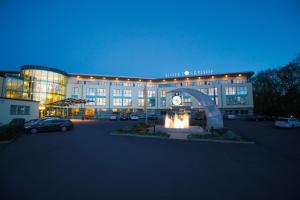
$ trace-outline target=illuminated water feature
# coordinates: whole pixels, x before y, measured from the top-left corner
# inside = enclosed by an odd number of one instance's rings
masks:
[[[178,128],[182,129],[185,128],[189,128],[189,115],[186,113],[182,114],[184,115],[179,115],[176,113],[172,116],[166,115],[165,118],[165,122],[164,127],[167,128]]]
[[[186,134],[184,135],[191,134],[203,134],[204,132],[202,127],[198,126],[191,126],[190,123],[190,117],[188,113],[186,112],[176,112],[172,114],[167,114],[165,117],[164,125],[157,125],[155,130],[172,134]]]

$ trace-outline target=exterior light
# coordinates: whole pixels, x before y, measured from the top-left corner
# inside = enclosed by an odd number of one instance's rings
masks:
[[[152,80],[149,80],[149,82],[152,82]]]
[[[216,77],[213,76],[210,78],[214,79]]]
[[[78,75],[77,78],[78,79],[81,77]]]
[[[175,77],[174,81],[178,80],[176,79]]]
[[[131,79],[128,78],[127,80],[129,81]]]
[[[91,76],[90,79],[91,79],[95,78]]]
[[[241,74],[237,75],[240,77],[243,75]]]
[[[118,80],[118,78],[115,78],[115,80]]]
[[[141,82],[141,79],[138,81]]]
[[[164,83],[166,80],[163,80]]]
[[[228,76],[229,75],[225,75],[226,79]]]
[[[198,79],[201,79],[201,77],[198,77]]]
[[[103,77],[103,79],[106,79],[106,77]]]

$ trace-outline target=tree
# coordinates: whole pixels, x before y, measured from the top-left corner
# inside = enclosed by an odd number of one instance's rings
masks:
[[[297,58],[293,61],[289,63],[285,66],[275,69],[269,69],[261,72],[256,75],[252,80],[253,84],[254,100],[254,109],[256,113],[260,113],[272,116],[285,115],[289,115],[300,116],[300,53]]]

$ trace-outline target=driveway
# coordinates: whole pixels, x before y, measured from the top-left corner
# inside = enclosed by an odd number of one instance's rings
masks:
[[[63,199],[169,199],[240,199],[300,199],[298,190],[300,184],[299,161],[299,143],[300,135],[295,132],[274,129],[265,123],[241,121],[225,121],[226,126],[251,137],[257,141],[256,145],[242,144],[229,144],[176,140],[172,140],[115,136],[109,135],[110,131],[136,123],[128,121],[94,121],[76,122],[74,131],[64,133],[44,133],[33,135],[25,135],[19,138],[13,144],[0,144],[0,199],[28,199],[32,200]]]

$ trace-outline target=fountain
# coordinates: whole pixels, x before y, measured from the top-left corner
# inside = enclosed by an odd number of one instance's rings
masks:
[[[173,134],[171,133],[180,134],[186,134],[184,135],[193,134],[203,134],[203,128],[199,126],[190,126],[190,117],[188,113],[186,112],[182,112],[184,113],[174,113],[172,116],[171,114],[167,114],[165,117],[164,126],[160,125],[157,125],[156,127],[156,131],[167,132],[165,133]]]
[[[167,128],[189,128],[189,115],[186,113],[185,113],[182,115],[181,116],[176,113],[174,113],[176,114],[172,117],[167,114],[165,118],[165,123],[164,127]]]

